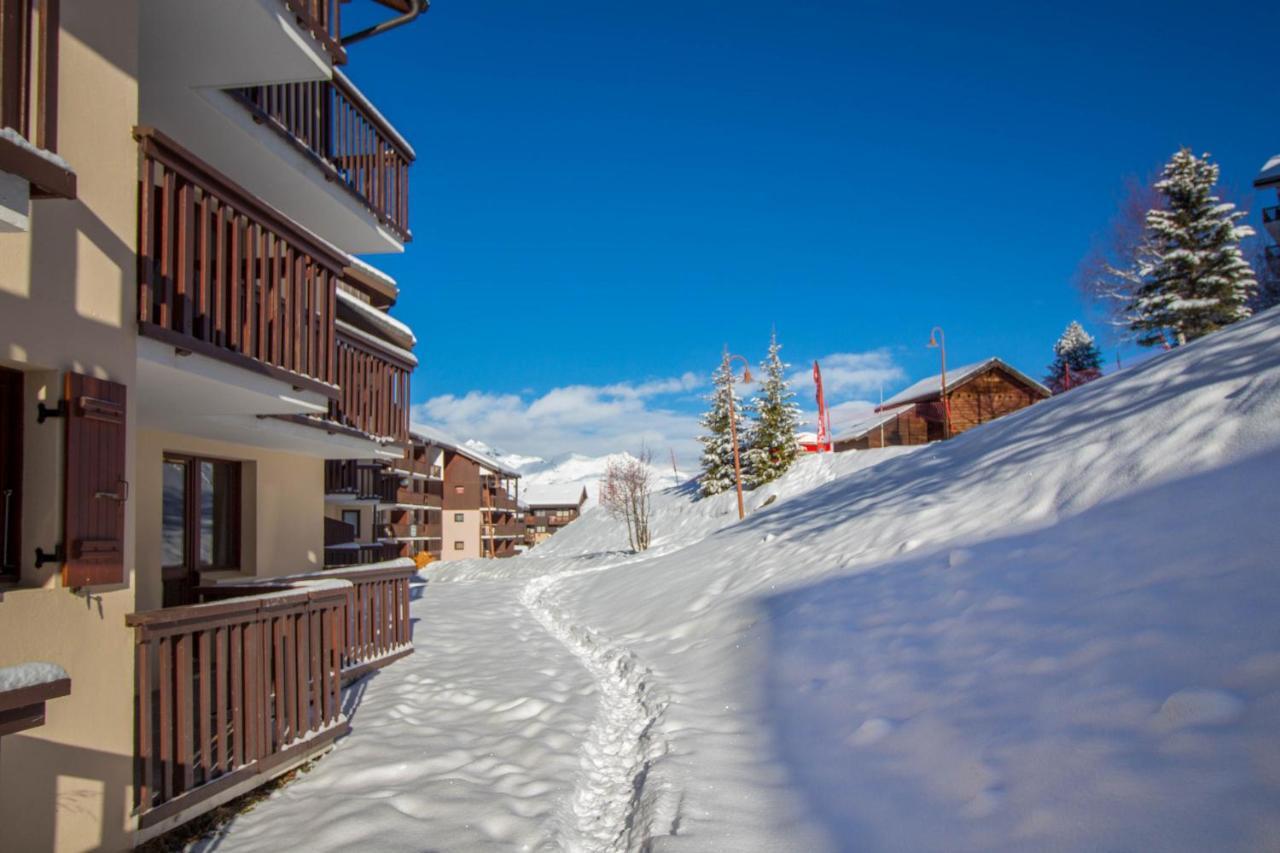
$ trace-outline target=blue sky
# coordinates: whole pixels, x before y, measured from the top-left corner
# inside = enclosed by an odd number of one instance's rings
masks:
[[[664,7],[611,1],[435,0],[430,13],[413,25],[352,48],[348,72],[417,148],[411,199],[414,240],[405,256],[370,258],[402,283],[397,313],[418,330],[421,365],[412,382],[419,417],[511,450],[542,455],[632,449],[641,440],[691,459],[700,393],[724,343],[754,360],[763,356],[772,325],[798,370],[817,357],[828,363],[842,414],[936,370],[937,352],[923,348],[932,324],[945,327],[953,365],[998,355],[1038,377],[1067,321],[1088,316],[1072,284],[1077,266],[1115,212],[1127,176],[1148,176],[1180,145],[1214,153],[1230,193],[1248,203],[1253,222],[1264,199],[1249,184],[1264,159],[1279,150],[1280,21],[1266,3],[979,4],[870,2],[685,2]],[[812,386],[797,388],[808,407]]]

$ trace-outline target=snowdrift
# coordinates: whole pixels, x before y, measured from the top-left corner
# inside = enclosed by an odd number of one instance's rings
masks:
[[[660,727],[669,746],[644,777],[650,794],[636,819],[649,822],[656,849],[1261,849],[1280,847],[1280,582],[1277,575],[1280,450],[1280,313],[1272,312],[961,436],[857,471],[859,454],[797,471],[795,491],[736,524],[731,496],[702,503],[688,493],[666,493],[655,516],[656,554],[619,563],[603,556],[619,548],[619,533],[594,512],[544,546],[494,572],[574,572],[550,588],[560,610],[628,649],[667,697]]]

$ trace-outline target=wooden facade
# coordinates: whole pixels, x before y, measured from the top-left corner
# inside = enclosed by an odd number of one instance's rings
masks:
[[[1049,390],[993,358],[987,366],[964,377],[948,388],[947,398],[950,402],[951,432],[953,436],[1031,405],[1050,396]],[[879,416],[836,438],[834,448],[837,452],[893,446],[914,446],[944,439],[946,414],[939,390],[931,394],[886,410]]]

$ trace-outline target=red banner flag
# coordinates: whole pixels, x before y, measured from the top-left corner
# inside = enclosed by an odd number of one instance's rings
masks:
[[[813,366],[813,376],[816,388],[816,399],[818,408],[817,439],[816,444],[818,453],[830,450],[829,417],[826,408],[820,371],[818,363],[815,359]]]

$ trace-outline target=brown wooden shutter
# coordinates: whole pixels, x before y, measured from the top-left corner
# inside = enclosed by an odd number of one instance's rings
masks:
[[[129,488],[125,478],[126,432],[126,387],[121,384],[70,372],[66,375],[65,396],[67,409],[64,496],[66,561],[63,568],[63,585],[73,587],[123,583],[124,510]]]

